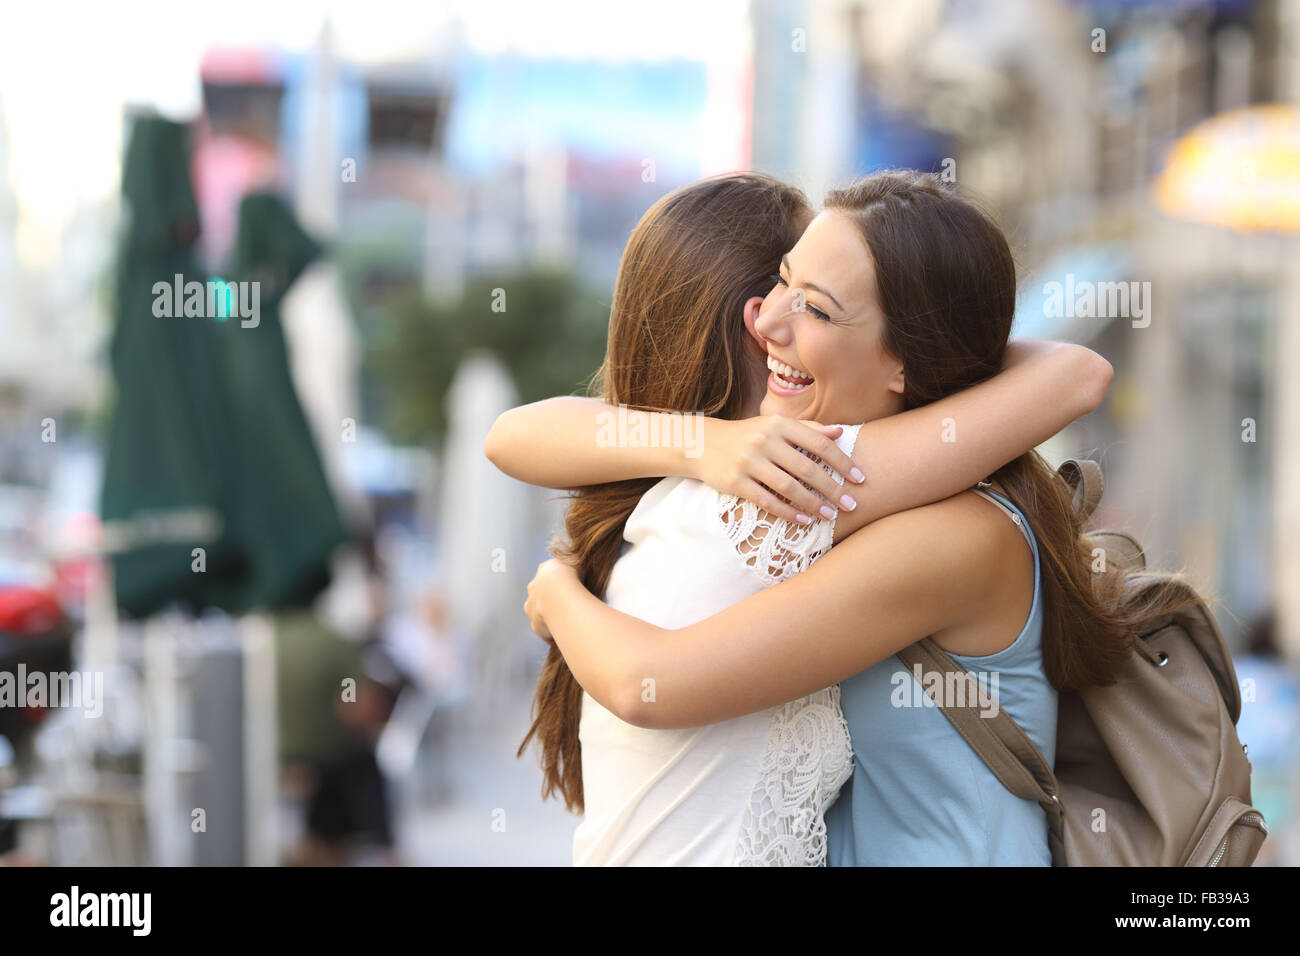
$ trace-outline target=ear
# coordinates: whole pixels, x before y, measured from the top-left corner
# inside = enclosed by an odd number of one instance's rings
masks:
[[[898,363],[890,380],[887,384],[887,389],[899,395],[903,395],[905,390],[905,381],[902,363]]]
[[[743,319],[745,326],[753,340],[765,354],[767,347],[764,337],[756,330],[756,319],[764,301],[763,297],[754,296],[747,300],[743,309]]]

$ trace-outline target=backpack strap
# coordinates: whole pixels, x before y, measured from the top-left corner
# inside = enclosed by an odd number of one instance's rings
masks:
[[[1130,574],[1139,574],[1146,569],[1145,553],[1140,543],[1131,535],[1125,532],[1109,530],[1099,530],[1084,533],[1085,543],[1093,547],[1101,547],[1105,553],[1107,562],[1115,564],[1124,571]]]
[[[1086,521],[1096,509],[1104,491],[1104,480],[1100,466],[1096,461],[1088,459],[1068,459],[1058,468],[1057,473],[1072,488],[1074,509],[1079,515],[1081,521]]]
[[[1057,475],[1064,480],[1073,493],[1073,507],[1082,522],[1086,522],[1096,509],[1104,492],[1104,478],[1099,463],[1090,459],[1068,459],[1061,464],[1057,471]],[[1009,497],[999,483],[994,479],[986,479],[977,483],[976,487],[990,489],[1005,497]]]
[[[1014,719],[1000,706],[992,717],[982,717],[974,702],[963,707],[945,705],[942,701],[934,700],[944,715],[1002,784],[1015,796],[1038,803],[1046,811],[1053,834],[1058,840],[1062,837],[1064,809],[1058,796],[1059,788],[1055,774],[1038,748]],[[910,670],[920,666],[921,673],[955,674],[964,677],[969,673],[929,637],[898,651],[897,656]],[[934,695],[922,685],[933,700]]]
[[[1054,859],[1063,858],[1064,809],[1059,796],[1059,784],[1052,769],[1041,752],[1015,720],[1000,706],[992,717],[982,716],[974,706],[949,706],[936,699],[936,704],[950,723],[1009,792],[1018,797],[1036,802],[1047,814]],[[1089,459],[1067,459],[1056,472],[1073,491],[1073,506],[1081,522],[1086,521],[1096,509],[1104,490],[1104,480],[1099,463]],[[928,636],[898,652],[897,657],[911,670],[919,665],[922,673],[934,672],[964,676],[969,673]],[[1010,498],[996,480],[983,480],[975,486]],[[1141,547],[1129,537],[1128,541],[1141,561]]]

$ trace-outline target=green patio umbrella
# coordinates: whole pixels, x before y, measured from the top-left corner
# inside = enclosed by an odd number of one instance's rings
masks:
[[[346,534],[292,381],[278,308],[286,290],[320,251],[277,197],[262,194],[244,200],[230,279],[243,293],[237,301],[258,306],[251,318],[224,309],[186,316],[160,302],[157,283],[207,282],[193,255],[198,216],[188,171],[187,131],[183,126],[153,117],[136,121],[124,168],[123,195],[128,221],[118,259],[112,357],[118,397],[111,421],[101,503],[106,551],[112,556],[117,607],[128,617],[144,617],[175,603],[194,611],[213,606],[234,613],[305,605],[328,583],[330,556]]]
[[[328,583],[331,552],[347,538],[343,521],[333,496],[310,427],[294,387],[280,314],[282,299],[304,269],[323,252],[320,245],[305,233],[288,207],[277,195],[259,192],[242,200],[228,280],[243,286],[245,304],[255,283],[257,315],[232,317],[219,325],[231,393],[228,411],[237,428],[239,472],[232,481],[230,531],[248,562],[248,572],[233,603],[248,607],[283,608],[307,605]]]
[[[240,576],[240,558],[225,533],[221,462],[230,440],[223,422],[214,418],[224,389],[212,353],[214,330],[202,319],[155,316],[155,283],[173,284],[176,274],[192,280],[201,276],[193,254],[198,231],[197,209],[188,171],[188,130],[182,125],[150,116],[135,120],[124,164],[122,195],[126,225],[119,244],[115,278],[111,364],[116,386],[115,405],[110,422],[101,499],[105,549],[111,557],[118,608],[128,617],[144,617],[174,603],[202,606],[210,603],[214,587]]]

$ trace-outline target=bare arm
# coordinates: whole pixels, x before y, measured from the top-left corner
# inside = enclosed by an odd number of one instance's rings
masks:
[[[521,406],[500,415],[484,442],[485,455],[503,472],[526,483],[555,488],[570,488],[623,479],[680,475],[699,479],[721,491],[748,498],[773,515],[807,524],[800,516],[831,516],[838,511],[837,541],[881,516],[943,499],[970,486],[1100,405],[1113,373],[1107,360],[1082,346],[1033,340],[1016,340],[1009,344],[1004,371],[990,380],[924,407],[864,424],[851,459],[833,442],[840,432],[830,427],[771,416],[734,421],[706,417],[630,412],[645,417],[634,432],[633,422],[599,399],[562,397]],[[865,487],[840,486],[797,448],[814,453],[855,485],[865,472]],[[841,496],[847,492],[854,507],[841,506]]]
[[[596,398],[558,397],[511,409],[499,416],[485,440],[484,453],[503,472],[519,480],[548,488],[570,488],[618,480],[686,474],[691,464],[686,441],[676,445],[619,443],[617,439],[617,410]],[[613,426],[612,441],[602,441],[603,429]]]
[[[633,725],[658,729],[700,726],[746,714],[798,698],[856,674],[926,636],[971,621],[983,613],[998,573],[987,535],[962,533],[958,498],[878,520],[831,551],[807,571],[752,596],[690,627],[663,629],[610,608],[585,590],[571,568],[554,561],[544,564],[529,587],[528,612],[536,630],[553,638],[582,687],[606,708]],[[647,680],[653,681],[654,695],[645,694]]]
[[[866,474],[866,484],[854,494],[861,504],[856,510],[841,512],[835,525],[837,542],[880,517],[947,498],[987,477],[1004,464],[1025,453],[1100,405],[1114,373],[1108,361],[1083,346],[1033,340],[1016,340],[1010,343],[1004,371],[991,379],[926,406],[869,422],[861,428],[852,455]]]
[[[796,445],[816,450],[830,466],[856,483],[863,475],[834,442],[842,428],[767,416],[731,421],[697,414],[648,412],[612,406],[592,398],[558,397],[511,409],[499,416],[484,442],[484,453],[500,470],[519,480],[544,487],[570,488],[618,480],[679,475],[701,480],[717,490],[754,500],[777,516],[807,524],[813,515],[832,516],[827,501],[838,507],[843,490],[826,472],[796,450]],[[799,485],[786,471],[792,467],[800,470],[818,494]],[[788,504],[767,491],[762,483],[789,489]]]

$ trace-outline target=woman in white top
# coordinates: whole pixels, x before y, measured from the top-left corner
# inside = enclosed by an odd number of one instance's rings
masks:
[[[574,861],[580,865],[655,864],[680,865],[822,865],[826,854],[825,812],[851,771],[852,755],[847,726],[839,709],[839,687],[834,686],[784,705],[703,727],[668,731],[639,729],[617,718],[588,695],[584,695],[580,725],[586,814],[574,837]],[[604,597],[614,608],[670,629],[695,623],[806,567],[831,546],[830,523],[820,520],[810,526],[764,519],[750,503],[725,495],[694,479],[671,477],[654,486],[642,498],[624,528],[628,547],[615,565]],[[841,437],[851,449],[856,426]],[[642,693],[656,693],[651,678]]]
[[[776,272],[812,216],[797,191],[765,177],[746,174],[698,182],[664,197],[642,218],[625,249],[614,294],[606,359],[600,373],[602,399],[559,398],[516,409],[501,416],[484,444],[489,459],[516,478],[547,487],[577,488],[557,553],[576,568],[583,585],[621,611],[671,630],[693,624],[808,566],[832,544],[874,519],[956,494],[1098,405],[1110,376],[1108,363],[1086,349],[1037,342],[1013,345],[1002,374],[939,402],[851,429],[756,414],[767,388],[799,390],[801,375],[767,355],[752,326]],[[532,736],[541,741],[545,796],[557,793],[586,815],[575,836],[575,862],[583,864],[818,864],[825,860],[825,813],[851,766],[837,686],[759,712],[703,727],[667,730],[638,728],[620,720],[584,694],[554,647],[539,679]],[[644,701],[666,692],[648,673],[639,688]],[[961,442],[943,440],[960,421]],[[613,411],[616,404],[655,412]]]

